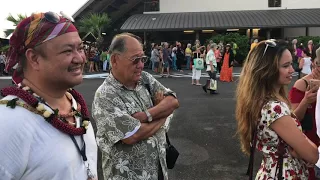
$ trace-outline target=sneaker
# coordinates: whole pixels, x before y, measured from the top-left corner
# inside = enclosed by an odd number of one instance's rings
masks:
[[[211,89],[210,94],[220,94],[216,91],[212,91]]]

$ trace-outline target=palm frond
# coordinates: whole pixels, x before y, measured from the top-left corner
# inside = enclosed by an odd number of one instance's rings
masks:
[[[90,34],[91,33],[95,38],[96,39],[101,39],[102,36],[101,35],[103,29],[107,27],[108,27],[111,22],[111,20],[107,14],[105,13],[100,14],[98,13],[89,13],[89,14],[81,18],[77,26],[79,31],[79,32],[84,33]]]
[[[7,29],[4,31],[5,37],[6,37],[10,36],[14,31],[14,29]]]

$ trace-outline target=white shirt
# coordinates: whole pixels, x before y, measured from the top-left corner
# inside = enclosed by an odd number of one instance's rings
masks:
[[[311,63],[312,65],[311,58],[310,57],[307,57],[303,58],[304,62],[301,72],[305,74],[311,74]]]
[[[217,63],[216,60],[215,55],[212,49],[210,49],[207,54],[206,59],[207,68],[206,71],[211,71],[210,61],[212,61],[213,66],[216,68],[217,67]]]
[[[31,112],[23,107],[17,106],[13,109],[10,108],[5,105],[0,105],[0,180],[83,180],[87,180],[87,173],[81,156],[71,138],[66,134],[55,128],[50,124],[41,116]],[[90,125],[85,135],[83,136],[86,143],[86,152],[91,171],[97,176],[97,148],[95,140],[94,133],[92,126]],[[75,137],[81,149],[82,145],[80,136]],[[15,96],[7,96],[2,100],[9,100],[15,98]],[[73,106],[76,110],[76,103],[73,98]],[[76,122],[80,122],[80,118],[76,118]]]

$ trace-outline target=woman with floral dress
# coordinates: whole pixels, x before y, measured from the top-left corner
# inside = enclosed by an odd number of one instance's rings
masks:
[[[303,180],[308,179],[307,163],[314,164],[318,161],[319,154],[316,145],[312,142],[303,134],[300,123],[291,111],[290,103],[287,97],[286,85],[290,84],[294,70],[291,65],[292,61],[292,56],[285,43],[268,40],[259,43],[248,55],[241,73],[236,94],[237,99],[236,110],[236,117],[238,124],[238,133],[240,137],[241,148],[244,153],[253,155],[255,148],[263,154],[262,162],[255,179],[257,180],[278,179]],[[248,174],[252,176],[252,165]],[[253,143],[253,147],[249,146]],[[251,163],[253,158],[251,157]]]

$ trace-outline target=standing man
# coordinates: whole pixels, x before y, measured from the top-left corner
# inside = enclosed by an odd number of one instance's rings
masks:
[[[4,98],[0,100],[0,145],[0,174],[1,180],[32,180],[36,179],[51,180],[92,180],[96,178],[97,170],[97,147],[95,141],[94,132],[89,120],[90,116],[85,102],[82,96],[72,88],[81,83],[83,79],[82,74],[85,58],[82,41],[71,19],[60,16],[52,12],[33,14],[20,22],[11,37],[6,70],[9,71],[14,65],[18,63],[17,73],[13,76],[16,86],[2,89],[1,94]]]
[[[164,77],[164,70],[165,68],[167,72],[167,76],[166,76],[167,78],[171,77],[170,74],[170,65],[171,61],[172,61],[170,57],[169,46],[167,42],[164,43],[163,54],[163,60],[164,66],[161,71],[163,72],[161,72],[162,76],[160,77]]]
[[[132,34],[125,33],[114,36],[109,49],[111,56],[112,70],[103,83],[97,90],[94,98],[92,110],[94,119],[97,121],[97,141],[102,151],[102,160],[105,179],[113,179],[134,180],[138,179],[159,180],[168,180],[168,172],[165,158],[166,154],[165,143],[166,145],[165,129],[163,125],[166,121],[166,119],[179,105],[178,101],[174,92],[166,88],[147,72],[143,72],[143,68],[147,58],[144,54],[140,38]]]
[[[210,78],[202,88],[207,94],[207,89],[210,90],[210,94],[218,94],[217,91],[217,83],[216,76],[217,68],[217,64],[214,51],[217,45],[214,43],[210,45],[210,49],[208,53],[207,52],[206,60],[207,68],[206,70]],[[211,89],[210,87],[210,83],[215,83],[215,90]],[[213,80],[215,81],[210,81]]]

